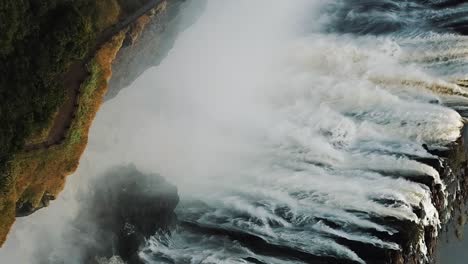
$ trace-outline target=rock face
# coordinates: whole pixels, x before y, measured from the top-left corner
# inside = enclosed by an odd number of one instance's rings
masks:
[[[98,232],[95,236],[98,247],[88,251],[88,259],[94,259],[98,257],[111,257],[115,254],[119,255],[123,260],[132,263],[139,263],[137,253],[140,246],[144,243],[144,239],[158,232],[167,232],[175,223],[176,218],[174,210],[179,200],[176,187],[168,183],[161,177],[157,175],[144,175],[133,167],[115,169],[92,185],[97,186],[86,207],[82,209],[83,213],[77,218],[76,223],[89,223],[94,221]]]
[[[127,76],[124,83],[131,83],[144,69],[128,70],[137,65],[142,56],[136,57],[129,63],[127,50],[142,49],[156,39],[160,39],[159,44],[152,47],[152,51],[163,49],[160,45],[163,38],[169,40],[161,54],[167,52],[175,38],[176,31],[171,32],[171,37],[164,35],[167,29],[171,28],[170,24],[175,22],[182,3],[192,2],[181,0],[104,0],[89,2],[98,6],[93,10],[89,11],[83,1],[76,1],[83,10],[79,9],[80,14],[91,14],[85,17],[96,25],[93,29],[95,34],[94,39],[95,46],[82,55],[79,60],[70,61],[62,70],[66,80],[59,85],[65,90],[71,82],[75,88],[61,101],[55,114],[48,117],[49,123],[45,124],[38,131],[34,130],[27,140],[25,145],[12,156],[0,149],[0,246],[5,240],[15,217],[26,216],[48,205],[50,200],[55,199],[64,187],[66,177],[74,172],[78,166],[80,157],[86,146],[88,130],[108,88],[108,84],[115,66],[117,75]],[[155,63],[142,62],[143,67],[148,67]],[[60,31],[65,37],[74,38],[67,35],[67,31]],[[146,34],[152,35],[140,44]],[[70,109],[66,114],[62,113],[62,108]],[[63,1],[72,6],[75,2]],[[73,69],[79,67],[79,75]],[[149,30],[148,25],[156,29]],[[52,133],[60,136],[51,137]],[[70,107],[59,107],[68,104]],[[53,127],[64,127],[58,130]],[[1,165],[8,164],[7,168]]]
[[[368,264],[420,264],[435,263],[436,249],[440,238],[440,234],[453,214],[460,210],[466,200],[468,187],[466,178],[467,174],[467,140],[468,133],[465,127],[462,132],[462,136],[456,141],[450,144],[444,150],[426,149],[435,156],[424,159],[413,157],[413,159],[428,165],[437,170],[445,184],[445,189],[438,183],[428,177],[411,176],[411,180],[427,186],[432,192],[432,201],[440,216],[441,226],[435,225],[434,226],[393,217],[382,218],[378,216],[371,218],[373,222],[391,227],[399,232],[390,234],[366,229],[372,236],[386,241],[390,241],[399,245],[401,249],[389,249],[337,236],[328,235],[340,244],[345,246],[354,252]],[[189,221],[182,221],[180,224],[181,228],[200,235],[221,236],[234,240],[258,255],[278,257],[284,259],[296,259],[308,263],[359,263],[348,259],[340,259],[309,254],[295,249],[269,243],[261,238],[251,234],[235,230],[227,230],[222,227],[212,226]],[[420,218],[424,218],[423,204],[413,208],[413,212]],[[335,223],[322,219],[325,224],[334,227]],[[387,206],[393,206],[389,202]]]
[[[176,218],[174,210],[179,200],[176,187],[172,185],[159,175],[142,173],[132,166],[127,167],[121,167],[113,169],[90,184],[91,190],[83,196],[84,201],[76,218],[72,223],[70,229],[65,233],[64,242],[68,245],[78,245],[80,252],[76,252],[74,256],[76,263],[96,263],[113,258],[118,258],[128,263],[141,263],[138,256],[139,248],[144,245],[145,239],[157,233],[168,233],[175,224]],[[67,263],[65,259],[60,259],[55,263]],[[45,256],[46,262],[51,260],[50,256]]]
[[[468,182],[466,178],[468,171],[467,163],[468,159],[468,130],[466,126],[462,130],[462,135],[457,141],[450,144],[446,150],[429,150],[430,153],[439,157],[433,159],[417,160],[432,167],[438,171],[442,179],[446,185],[445,194],[445,198],[440,185],[436,185],[432,183],[424,183],[432,190],[432,200],[439,213],[441,223],[441,227],[438,231],[433,227],[428,227],[421,229],[416,226],[412,228],[408,227],[410,229],[416,228],[416,232],[411,233],[407,236],[405,245],[402,252],[396,252],[395,257],[390,263],[400,264],[407,263],[411,264],[424,263],[433,263],[435,260],[438,241],[440,236],[438,234],[450,224],[453,215],[457,212],[463,209],[464,201],[466,201],[468,192]],[[416,244],[421,236],[427,248],[427,258],[421,255]]]
[[[135,80],[146,70],[151,67],[156,66],[163,60],[170,50],[177,38],[178,33],[182,31],[194,22],[205,8],[206,0],[187,1],[179,0],[172,0],[156,8],[151,12],[139,19],[128,33],[127,40],[121,50],[113,68],[113,76],[109,84],[110,89],[106,96],[106,100],[110,99],[116,96],[119,91],[127,87]],[[184,9],[191,10],[190,14],[185,13],[182,15],[180,11]]]
[[[66,176],[75,170],[87,139],[87,129],[100,105],[111,74],[111,64],[113,76],[110,80],[110,90],[106,98],[111,99],[122,89],[129,85],[146,69],[159,64],[174,43],[178,32],[191,23],[197,16],[184,20],[179,16],[179,12],[185,5],[196,4],[202,9],[205,1],[164,0],[166,1],[146,1],[155,4],[145,12],[130,15],[134,23],[124,29],[113,33],[120,35],[115,41],[116,45],[112,45],[103,51],[103,63],[97,63],[97,68],[90,67],[90,78],[85,84],[89,93],[82,93],[81,98],[88,101],[77,102],[76,109],[85,109],[91,105],[95,112],[77,116],[85,116],[76,125],[72,123],[68,129],[66,140],[46,149],[37,149],[31,152],[18,154],[11,171],[8,183],[4,189],[10,192],[0,192],[0,244],[2,243],[15,216],[26,216],[47,205],[56,197],[63,187]],[[81,263],[99,263],[100,259],[108,259],[118,255],[121,259],[130,263],[139,263],[138,250],[146,238],[156,232],[169,232],[175,222],[176,217],[173,211],[178,202],[177,189],[156,175],[144,175],[133,167],[115,169],[94,183],[96,187],[85,201],[85,205],[73,224],[75,230],[69,233],[70,244],[80,244]],[[467,168],[466,135],[450,146],[448,151],[430,151],[441,158],[418,160],[435,168],[447,184],[447,198],[443,197],[440,186],[430,182],[423,182],[426,178],[421,178],[421,183],[426,185],[432,190],[434,202],[444,223],[448,221],[448,217],[467,196],[468,184],[466,180]],[[404,247],[402,251],[388,251],[369,249],[367,245],[342,241],[357,252],[363,252],[369,263],[415,263],[430,262],[437,243],[436,231],[432,228],[423,229],[413,223],[399,222],[394,219],[382,220],[394,224],[396,229],[403,231],[394,240]],[[427,247],[429,260],[420,255],[418,246],[420,236]],[[109,15],[109,19],[101,23],[104,28],[116,23],[118,15]],[[233,238],[242,240],[237,234],[232,234]],[[106,74],[95,78],[97,72]],[[95,95],[96,90],[100,96]]]

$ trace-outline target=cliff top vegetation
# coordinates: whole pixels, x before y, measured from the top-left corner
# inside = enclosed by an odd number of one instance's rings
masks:
[[[93,46],[100,32],[116,23],[124,15],[133,12],[148,0],[131,1],[127,0],[48,0],[44,1],[30,0],[5,0],[0,2],[0,145],[0,193],[11,179],[7,169],[9,161],[23,148],[26,140],[46,129],[52,121],[54,114],[64,100],[65,94],[62,78],[72,63],[83,59]]]

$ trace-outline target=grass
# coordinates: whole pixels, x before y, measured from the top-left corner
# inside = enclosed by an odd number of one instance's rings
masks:
[[[95,12],[93,16],[93,21],[95,21],[95,26],[97,31],[101,31],[111,26],[117,22],[121,15],[122,11],[120,4],[115,0],[97,0],[96,5]]]
[[[41,143],[46,141],[50,132],[52,129],[54,124],[54,120],[58,113],[58,111],[57,111],[53,114],[52,114],[47,123],[44,127],[40,128],[35,132],[32,133],[30,137],[26,138],[25,143],[27,145],[32,145]]]
[[[125,38],[125,32],[120,32],[111,41],[101,47],[88,66],[90,77],[82,84],[77,113],[66,138],[62,144],[53,146],[47,149],[42,149],[29,152],[21,152],[15,155],[10,164],[5,183],[0,190],[0,216],[0,245],[5,241],[8,232],[15,219],[16,204],[30,203],[34,207],[39,205],[44,194],[47,193],[55,196],[63,189],[67,176],[75,171],[79,163],[80,157],[86,147],[89,128],[102,102],[103,97],[107,90],[107,84],[111,74],[111,65]]]
[[[2,245],[15,218],[17,205],[28,203],[34,207],[40,204],[44,194],[55,196],[63,189],[67,175],[75,171],[87,143],[88,130],[107,89],[107,82],[111,74],[111,64],[124,39],[125,33],[117,34],[115,38],[102,47],[89,64],[90,78],[82,84],[79,102],[79,106],[65,140],[59,145],[55,145],[47,149],[41,149],[30,152],[23,152],[24,144],[33,144],[43,142],[47,137],[54,121],[54,116],[65,100],[65,90],[62,77],[73,63],[83,60],[88,53],[94,52],[97,36],[107,28],[115,24],[126,15],[130,14],[148,2],[148,0],[50,0],[44,1],[22,0],[2,0],[0,4],[0,77],[0,128],[0,246]]]
[[[33,143],[45,138],[55,113],[64,100],[65,92],[62,81],[62,77],[72,63],[82,60],[91,50],[95,46],[97,37],[103,30],[118,22],[122,15],[126,11],[118,0],[50,0],[44,1],[22,0],[1,0],[0,5],[0,121],[2,125],[0,129],[0,187],[8,183],[6,172],[9,162],[15,154],[21,151],[25,143]],[[131,3],[132,8],[139,5],[131,0],[122,0],[122,2]]]

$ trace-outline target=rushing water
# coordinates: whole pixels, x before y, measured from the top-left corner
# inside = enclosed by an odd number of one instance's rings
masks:
[[[443,180],[436,169],[417,160],[436,157],[427,150],[440,150],[459,137],[463,119],[455,109],[462,112],[468,91],[461,85],[467,71],[468,38],[461,35],[466,32],[468,5],[452,1],[345,0],[327,1],[283,1],[211,0],[199,20],[182,34],[168,57],[156,68],[150,69],[128,89],[106,104],[98,116],[91,132],[89,145],[77,174],[97,174],[116,164],[131,163],[147,171],[160,173],[179,187],[181,202],[176,210],[180,224],[171,234],[159,234],[151,237],[139,256],[149,263],[377,263],[390,252],[406,251],[401,243],[413,227],[431,227],[434,235],[445,218],[438,213],[430,187],[441,191],[443,207],[449,203]],[[428,261],[425,236],[413,235],[417,242],[412,245],[422,261]],[[72,187],[67,187],[65,198],[54,203],[78,205],[72,201]],[[61,211],[53,206],[39,214]]]
[[[220,162],[229,164],[214,171],[207,169],[201,185],[199,177],[180,183],[183,200],[177,211],[181,225],[171,236],[153,237],[141,255],[150,262],[185,263],[278,263],[332,261],[329,257],[360,263],[378,260],[381,255],[374,256],[366,251],[403,250],[395,234],[406,231],[398,223],[414,222],[424,226],[440,226],[440,217],[432,202],[429,187],[416,182],[415,177],[427,177],[444,189],[439,173],[430,166],[418,162],[414,159],[432,157],[422,145],[427,145],[431,149],[440,148],[458,137],[462,122],[458,113],[440,104],[447,97],[466,94],[465,89],[454,83],[465,69],[466,38],[449,31],[448,24],[438,26],[436,14],[452,10],[411,1],[346,1],[311,5],[297,1],[288,15],[283,17],[284,4],[223,4],[229,7],[219,8],[212,2],[206,13],[185,37],[199,38],[205,32],[210,32],[214,24],[224,32],[232,32],[234,39],[220,40],[217,36],[214,61],[204,58],[213,52],[190,48],[181,52],[205,54],[197,73],[214,75],[208,77],[207,84],[215,80],[212,99],[218,100],[218,93],[228,93],[231,101],[221,107],[235,113],[219,111],[211,102],[202,102],[201,110],[178,113],[202,125],[195,129],[196,133],[212,133],[223,141],[236,142],[236,147],[215,145],[214,154],[221,155],[228,151],[235,166],[221,157]],[[272,48],[267,29],[257,32],[257,43],[251,43],[249,31],[256,27],[258,16],[277,31],[285,29],[296,33],[287,36]],[[265,73],[250,66],[266,51],[274,63]],[[428,251],[422,237],[417,246],[421,256]],[[238,54],[245,51],[245,58],[232,58],[223,54]],[[248,70],[230,66],[240,61]],[[252,18],[244,14],[257,10],[259,15]],[[205,89],[189,78],[190,86]],[[274,25],[278,21],[286,21],[283,27]],[[237,147],[239,142],[247,142],[248,146]],[[209,167],[216,159],[202,164]],[[243,50],[246,42],[252,50]],[[420,208],[424,213],[418,215],[415,210]],[[249,76],[253,72],[261,76]],[[216,127],[203,127],[208,124]]]

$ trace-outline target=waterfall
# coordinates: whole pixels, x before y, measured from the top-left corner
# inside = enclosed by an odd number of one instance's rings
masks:
[[[444,5],[439,1],[378,1],[322,1],[212,0],[198,21],[183,32],[168,56],[158,67],[150,68],[132,85],[102,107],[91,130],[89,146],[77,173],[63,198],[54,203],[79,205],[72,191],[111,166],[131,163],[146,172],[159,173],[178,187],[181,200],[176,210],[178,225],[172,232],[151,236],[138,256],[146,263],[378,263],[412,247],[422,263],[430,260],[425,231],[436,237],[444,218],[439,212],[449,203],[446,185],[440,171],[423,160],[440,160],[436,154],[458,139],[463,125],[463,118],[457,111],[465,105],[468,92],[462,81],[467,68],[468,38],[460,35],[457,26],[468,6]],[[59,209],[50,208],[51,212],[62,214]],[[437,191],[442,202],[434,201]],[[60,243],[55,235],[50,243]],[[56,256],[65,255],[58,247]]]

